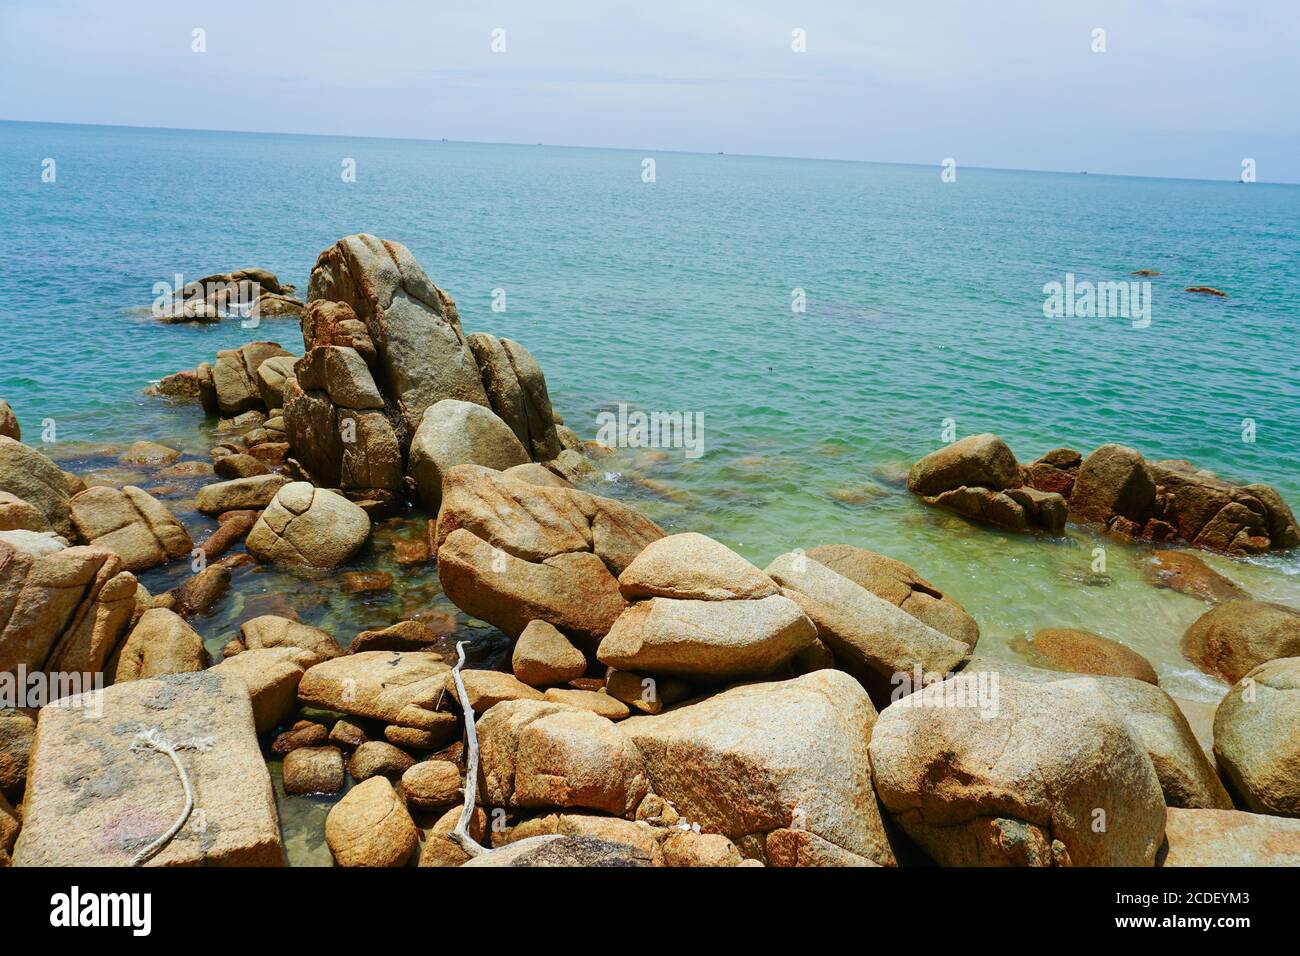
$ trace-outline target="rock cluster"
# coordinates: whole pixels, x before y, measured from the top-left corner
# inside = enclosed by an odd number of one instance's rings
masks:
[[[1115,444],[1102,445],[1086,458],[1070,449],[1058,449],[1023,467],[999,437],[987,433],[964,438],[923,457],[912,466],[907,486],[926,503],[949,508],[974,519],[1019,531],[1040,529],[1059,535],[1066,521],[1099,526],[1124,540],[1183,541],[1196,547],[1236,554],[1252,554],[1300,546],[1300,530],[1292,511],[1274,489],[1264,484],[1235,485],[1185,461],[1169,460],[1150,462],[1134,449]]]

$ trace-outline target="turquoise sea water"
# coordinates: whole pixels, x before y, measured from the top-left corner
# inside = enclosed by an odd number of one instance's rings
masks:
[[[43,419],[55,419],[58,442],[44,449],[70,467],[154,486],[197,533],[212,525],[187,510],[191,484],[109,468],[115,446],[148,437],[205,459],[212,432],[197,409],[143,396],[148,383],[255,337],[302,349],[296,322],[265,320],[262,328],[161,326],[147,314],[154,283],[259,265],[304,289],[316,255],[342,235],[364,231],[403,242],[458,304],[464,326],[522,340],[545,368],[554,405],[583,437],[595,437],[598,414],[624,401],[639,409],[704,413],[705,454],[689,461],[679,449],[624,454],[602,463],[601,492],[632,500],[667,528],[711,533],[759,564],[790,548],[842,540],[900,557],[959,600],[980,620],[984,652],[1015,656],[1007,640],[1043,626],[1081,626],[1125,641],[1152,659],[1170,691],[1209,702],[1224,690],[1181,660],[1177,638],[1206,605],[1147,585],[1140,572],[1147,550],[1104,541],[1076,529],[1057,541],[1002,534],[917,505],[895,482],[900,468],[940,444],[944,419],[955,419],[957,435],[994,430],[1027,462],[1053,447],[1126,442],[1153,458],[1186,458],[1232,479],[1269,481],[1300,507],[1300,334],[1300,187],[963,169],[946,184],[935,168],[689,154],[0,123],[0,211],[7,253],[0,274],[0,394],[16,408],[28,441],[38,443]],[[403,571],[392,594],[353,599],[325,581],[288,596],[304,618],[335,627],[341,640],[419,609],[446,608],[431,571]],[[1124,318],[1044,318],[1044,283],[1066,279],[1122,280],[1138,269],[1156,269],[1150,327],[1137,330]],[[1300,605],[1300,557],[1275,555],[1251,561],[1206,558],[1259,596]],[[253,568],[201,630],[215,649],[250,610],[275,604],[276,573]],[[393,569],[382,537],[357,565]],[[1088,573],[1095,546],[1107,546],[1107,579]],[[1217,286],[1228,299],[1185,294],[1187,285]],[[162,588],[184,569],[147,574],[149,585]],[[357,182],[341,181],[343,159],[356,159]],[[57,181],[41,182],[43,159],[56,160]],[[643,158],[656,159],[656,182],[642,182]],[[806,313],[791,311],[793,289],[805,290]],[[505,289],[507,312],[492,311],[493,289]],[[417,524],[396,522],[385,534],[417,534]],[[1256,441],[1242,442],[1242,419],[1256,422]]]

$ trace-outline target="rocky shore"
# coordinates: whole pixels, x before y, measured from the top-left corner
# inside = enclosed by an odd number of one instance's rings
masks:
[[[713,538],[688,530],[670,534],[630,504],[592,493],[590,479],[607,449],[576,434],[554,411],[542,368],[521,343],[463,330],[455,304],[399,243],[356,234],[322,252],[302,301],[265,269],[210,277],[256,284],[268,312],[299,320],[302,357],[271,341],[252,341],[160,381],[158,399],[199,403],[222,437],[205,462],[143,440],[119,459],[153,481],[195,484],[191,526],[143,483],[86,481],[23,441],[14,412],[0,400],[0,677],[11,689],[72,674],[98,675],[104,686],[31,704],[19,692],[0,702],[0,866],[280,865],[286,858],[280,794],[329,800],[319,831],[336,866],[859,866],[964,865],[1184,866],[1300,864],[1300,610],[1260,601],[1203,562],[1193,548],[1244,556],[1300,546],[1294,514],[1272,487],[1228,482],[1182,461],[1148,461],[1133,449],[1107,444],[1087,455],[1062,447],[1024,465],[996,435],[969,436],[915,462],[906,486],[924,502],[1000,528],[1059,536],[1071,522],[1152,551],[1149,582],[1207,602],[1181,642],[1188,664],[1231,686],[1209,721],[1168,694],[1150,662],[1122,643],[1078,628],[1043,629],[1022,644],[1020,664],[979,653],[980,624],[952,597],[907,564],[852,544],[801,540],[793,527],[788,551],[761,568]],[[428,568],[443,597],[482,628],[472,642],[426,605],[352,636],[305,624],[296,610],[327,585],[364,595]],[[271,570],[299,583],[242,605],[237,628],[214,654],[194,624]],[[383,540],[398,570],[356,570],[356,559]],[[171,320],[221,321],[220,303],[204,300]],[[174,585],[151,595],[139,577],[172,567]],[[424,521],[424,534],[393,536],[390,524]]]

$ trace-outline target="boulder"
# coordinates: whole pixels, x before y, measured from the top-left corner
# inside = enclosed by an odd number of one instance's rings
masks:
[[[668,676],[724,681],[770,674],[817,639],[817,628],[796,602],[778,594],[752,600],[685,600],[657,597],[634,604],[620,616],[600,643],[597,654],[598,661],[614,668]]]
[[[617,725],[643,755],[652,791],[671,803],[684,818],[699,823],[703,830],[724,835],[743,848],[758,834],[758,850],[745,850],[747,857],[762,853],[761,836],[778,829],[803,828],[838,847],[888,866],[895,862],[871,785],[871,766],[867,749],[877,714],[866,694],[848,674],[826,669],[788,681],[742,685],[701,701],[651,716],[633,717]]]
[[[349,561],[363,546],[370,533],[370,518],[361,507],[334,492],[314,487],[306,482],[294,482],[283,487],[261,515],[246,539],[247,551],[260,561],[315,568],[334,568]]]
[[[196,509],[204,514],[217,515],[230,511],[264,509],[272,502],[279,490],[290,483],[287,478],[278,474],[267,474],[209,484],[199,489],[196,498]]]
[[[1070,498],[1080,465],[1083,457],[1080,452],[1069,448],[1059,448],[1051,451],[1023,468],[1026,485],[1041,491],[1057,493],[1067,500]]]
[[[344,303],[318,299],[307,303],[301,315],[300,322],[306,351],[323,346],[338,346],[355,349],[369,367],[374,367],[376,355],[375,346],[365,325],[357,317],[351,306]]]
[[[368,737],[364,729],[354,722],[346,719],[339,719],[331,729],[328,738],[330,742],[346,748],[353,749],[367,741]]]
[[[626,704],[604,692],[580,689],[551,687],[544,692],[545,699],[591,711],[612,721],[620,720],[630,716],[631,711]]]
[[[188,578],[180,585],[167,594],[172,598],[171,609],[185,618],[191,618],[209,611],[227,592],[231,583],[231,574],[230,569],[220,564],[207,567]]]
[[[662,847],[665,865],[672,867],[732,867],[741,865],[743,857],[734,843],[721,834],[709,833],[697,833],[692,830],[685,830],[674,833],[663,840]]]
[[[286,754],[301,748],[323,746],[328,742],[329,736],[325,727],[321,724],[304,720],[295,723],[289,730],[279,734],[274,738],[271,747],[272,752],[278,754]]]
[[[0,708],[0,793],[15,795],[22,789],[26,777],[29,755],[32,749],[38,712],[36,708],[10,708]]]
[[[780,594],[778,587],[766,574],[727,547],[702,534],[687,532],[661,538],[648,544],[619,576],[620,591],[629,600],[656,597],[704,601],[760,599]]]
[[[355,781],[362,781],[378,775],[386,776],[391,780],[399,779],[415,763],[414,759],[393,744],[382,741],[369,741],[357,747],[348,763],[348,771]]]
[[[816,624],[817,638],[831,649],[838,664],[859,679],[875,699],[883,703],[898,684],[897,675],[910,675],[919,667],[922,673],[949,674],[968,659],[973,648],[940,632],[844,576],[799,553],[790,553],[777,557],[765,570]]]
[[[405,865],[418,848],[418,831],[389,780],[382,776],[375,776],[353,787],[330,811],[326,819],[325,832],[326,841],[336,865],[344,867],[399,867]]]
[[[257,368],[255,377],[259,395],[264,406],[268,409],[283,408],[283,393],[286,380],[294,376],[294,367],[296,360],[292,355],[286,354],[265,359]]]
[[[1254,483],[1242,486],[1241,490],[1256,499],[1264,508],[1271,547],[1278,549],[1288,549],[1300,547],[1300,526],[1290,508],[1275,489],[1265,484]]]
[[[617,581],[597,555],[585,552],[563,553],[535,562],[516,557],[461,528],[446,535],[438,551],[438,576],[444,592],[465,613],[494,625],[511,637],[518,637],[531,622],[539,619],[556,627],[584,651],[593,651],[627,606],[618,589]]]
[[[482,382],[490,404],[497,416],[507,424],[534,461],[545,462],[557,458],[562,448],[557,432],[555,419],[542,370],[529,351],[511,339],[499,339],[484,333],[474,333],[468,337],[468,343],[480,370]]]
[[[1119,713],[1094,684],[1061,682],[1049,687],[1007,679],[1000,680],[994,713],[976,706],[948,706],[947,701],[967,678],[958,676],[898,700],[880,714],[871,737],[870,751],[876,791],[893,820],[940,865],[1002,865],[1151,866],[1164,837],[1165,806],[1156,772],[1145,751]]]
[[[1168,811],[1165,832],[1167,841],[1157,864],[1164,867],[1300,867],[1300,820],[1232,810],[1193,810],[1170,807]]]
[[[476,724],[480,746],[480,796],[486,805],[519,808],[546,807],[592,809],[623,817],[631,816],[647,791],[645,767],[637,747],[611,722],[591,712],[548,701],[520,699],[505,701],[489,709]]]
[[[270,470],[266,464],[258,458],[248,454],[239,453],[224,456],[217,459],[214,465],[214,473],[219,477],[226,479],[233,479],[246,478],[269,474]]]
[[[266,734],[282,723],[297,710],[297,690],[303,674],[308,667],[319,661],[317,657],[300,649],[291,647],[276,647],[245,651],[214,666],[211,670],[238,679],[248,690],[253,706],[255,726],[258,734]]]
[[[307,300],[326,300],[347,305],[364,327],[375,349],[374,367],[376,379],[384,382],[388,405],[394,410],[400,447],[406,448],[427,408],[441,400],[450,398],[489,406],[476,362],[461,328],[454,302],[433,284],[410,252],[401,244],[360,233],[340,240],[320,255],[310,277]]]
[[[74,533],[69,510],[70,493],[64,474],[52,461],[39,452],[10,437],[0,436],[0,489],[38,508],[44,516],[49,527],[63,537],[71,539]]]
[[[813,548],[807,552],[807,557],[854,582],[879,597],[893,604],[932,628],[973,648],[979,637],[979,626],[957,601],[946,595],[905,563],[875,552],[845,544],[833,544]]]
[[[207,659],[202,639],[195,630],[173,611],[163,608],[152,608],[144,612],[106,668],[111,683],[115,684],[165,675],[201,671],[206,667]]]
[[[122,559],[123,565],[128,571],[142,571],[188,555],[193,546],[189,533],[168,509],[142,489],[128,485],[119,490],[103,486],[91,487],[72,498],[69,504],[71,518],[80,539],[85,543],[112,551]]]
[[[5,437],[21,442],[21,430],[17,418],[10,405],[7,401],[0,399],[0,437]]]
[[[291,794],[334,794],[342,790],[345,782],[344,763],[341,751],[335,746],[299,747],[286,754],[283,761],[282,776],[285,792]]]
[[[1259,553],[1270,548],[1269,517],[1265,505],[1243,489],[1187,462],[1166,460],[1148,464],[1158,489],[1155,506],[1158,517],[1174,528],[1178,537],[1198,547],[1241,554]]]
[[[1067,673],[977,657],[962,673],[973,676],[985,671],[997,673],[999,680],[1007,679],[1029,683],[1085,683],[1090,680],[1123,716],[1130,728],[1144,745],[1157,773],[1166,805],[1190,808],[1230,808],[1232,803],[1183,710],[1177,701],[1157,686],[1128,677],[1097,676]]]
[[[1140,526],[1144,524],[1154,502],[1156,491],[1155,481],[1148,466],[1136,450],[1117,444],[1104,444],[1097,449],[1081,463],[1069,503],[1070,517],[1076,521],[1109,525],[1116,516],[1124,517]]]
[[[302,702],[335,711],[404,726],[427,729],[437,726],[445,715],[435,713],[435,708],[444,688],[444,677],[451,670],[437,655],[423,652],[373,651],[341,656],[310,667],[300,682],[298,693]]]
[[[516,678],[529,686],[542,687],[566,683],[586,673],[587,661],[583,653],[576,648],[553,626],[542,620],[534,620],[525,627],[515,644],[512,654],[512,669]]]
[[[93,692],[94,697],[71,697],[41,710],[24,803],[24,826],[15,850],[15,865],[81,867],[127,866],[135,854],[167,831],[179,816],[186,798],[174,765],[165,753],[131,748],[139,732],[153,731],[176,748],[193,788],[196,811],[147,866],[279,866],[284,858],[272,784],[257,741],[248,693],[239,681],[213,673],[192,673],[134,681]],[[88,719],[83,707],[102,709],[102,719]]]
[[[135,442],[119,457],[119,461],[125,464],[132,464],[159,467],[170,464],[183,455],[180,451],[154,442],[141,440]]]
[[[468,465],[450,468],[443,483],[444,500],[437,521],[435,550],[439,550],[450,535],[461,528],[512,556],[534,563],[573,552],[595,553],[615,576],[620,575],[646,545],[664,536],[662,531],[652,522],[624,504],[574,489],[543,487],[516,480],[482,468]]]
[[[592,838],[629,847],[649,861],[652,866],[664,866],[664,856],[660,841],[666,838],[666,831],[642,822],[611,817],[582,814],[554,813],[525,820],[507,830],[493,834],[494,852],[524,840],[541,843],[546,841],[537,839],[549,836],[576,836]]]
[[[235,349],[219,351],[212,367],[212,376],[216,394],[218,411],[224,416],[233,416],[246,411],[265,408],[258,384],[258,370],[261,364],[268,359],[291,355],[276,343],[268,342],[252,342]]]
[[[339,656],[342,652],[335,640],[328,632],[290,619],[273,615],[262,615],[246,621],[240,626],[240,634],[243,645],[250,650],[262,648],[295,648],[303,650],[322,660]]]
[[[1156,550],[1144,564],[1147,580],[1155,586],[1166,588],[1215,604],[1231,601],[1246,601],[1251,599],[1250,594],[1229,579],[1210,568],[1202,559],[1187,551]]]
[[[1247,808],[1256,813],[1300,818],[1300,656],[1270,660],[1254,668],[1235,684],[1219,705],[1214,722],[1214,754],[1226,777]]]
[[[481,714],[500,702],[515,700],[540,700],[544,698],[540,692],[516,679],[512,675],[494,671],[476,670],[462,670],[461,677],[471,707],[475,714]],[[447,695],[458,707],[462,704],[452,676],[449,672],[444,680]]]
[[[1157,673],[1147,659],[1119,642],[1088,631],[1069,628],[1053,628],[1037,630],[1029,644],[1030,655],[1037,664],[1052,669],[1076,673],[1128,677],[1154,684],[1159,684]]]
[[[460,772],[455,764],[444,760],[431,760],[413,764],[401,775],[401,791],[408,803],[423,809],[432,809],[446,806],[461,801],[462,780]]]
[[[49,531],[50,527],[47,519],[40,509],[26,501],[6,491],[0,491],[0,531],[24,530],[41,533]]]
[[[418,865],[422,867],[459,867],[472,858],[449,836],[457,825],[463,808],[458,806],[448,810],[437,820],[428,834],[420,853]],[[476,807],[470,819],[467,831],[474,840],[482,844],[487,833],[488,819],[483,809]]]
[[[1022,480],[1019,466],[1010,448],[996,434],[984,433],[966,437],[945,446],[923,457],[914,464],[908,474],[907,487],[912,493],[922,496],[932,496],[963,486],[978,486],[996,491],[1021,486]]]
[[[368,651],[410,651],[435,650],[440,641],[440,634],[421,621],[415,620],[404,620],[382,629],[362,632],[355,637],[349,647],[350,653],[358,653]]]
[[[420,502],[430,511],[436,513],[441,503],[443,475],[454,465],[473,464],[500,470],[529,462],[528,452],[508,426],[488,408],[472,402],[444,399],[427,408],[411,441],[408,471]]]
[[[136,605],[136,578],[121,568],[121,559],[107,550],[90,547],[69,547],[41,538],[48,546],[15,546],[13,541],[0,541],[0,672],[16,672],[20,666],[32,671],[93,673],[100,672],[130,626]]]
[[[1189,626],[1182,639],[1182,653],[1200,669],[1233,684],[1258,665],[1277,658],[1300,656],[1300,611],[1283,605],[1254,601],[1229,601],[1207,611]]]

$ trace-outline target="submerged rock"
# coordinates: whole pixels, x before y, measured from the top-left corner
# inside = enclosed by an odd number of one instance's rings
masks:
[[[1151,684],[1159,684],[1158,675],[1150,663],[1141,655],[1119,642],[1088,631],[1070,628],[1051,628],[1037,631],[1027,646],[1029,654],[1040,666],[1068,672],[1133,678]]]
[[[211,672],[169,676],[112,686],[87,698],[68,698],[41,711],[24,804],[24,826],[15,850],[15,866],[127,866],[134,855],[168,830],[180,814],[186,797],[172,761],[163,752],[131,749],[138,733],[152,730],[177,748],[202,813],[191,813],[183,827],[146,866],[280,866],[284,859],[271,781],[259,748],[247,691],[240,682]],[[88,719],[83,707],[102,707],[102,719]]]
[[[1144,564],[1147,580],[1157,587],[1163,587],[1216,604],[1230,601],[1251,600],[1250,594],[1229,579],[1210,568],[1203,560],[1190,552],[1180,551],[1156,550]]]
[[[994,714],[973,706],[944,706],[944,695],[956,677],[899,700],[882,711],[871,736],[870,751],[876,791],[894,821],[940,865],[1152,866],[1164,835],[1165,805],[1153,765],[1118,712],[1094,685],[1061,683],[1048,687],[1002,678]]]

